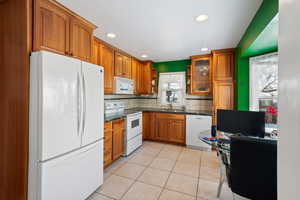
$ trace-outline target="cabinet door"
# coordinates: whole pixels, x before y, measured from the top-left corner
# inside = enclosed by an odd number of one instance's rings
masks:
[[[112,129],[112,124],[111,122],[107,122],[105,123],[104,134],[104,167],[107,167],[112,161],[112,148],[113,144]]]
[[[114,72],[115,76],[119,76],[122,77],[123,75],[123,55],[118,52],[115,52],[115,68]]]
[[[114,50],[111,48],[105,45],[102,45],[101,43],[101,66],[105,67],[104,68],[104,90],[105,94],[109,94],[113,93],[114,74]]]
[[[169,141],[178,143],[185,144],[185,140],[186,136],[185,131],[185,120],[181,120],[173,119],[174,120],[170,120],[169,127]]]
[[[45,0],[36,2],[36,9],[34,29],[34,50],[37,51],[42,49],[50,51],[64,55],[69,55],[69,36],[70,20],[70,16],[58,7]]]
[[[152,78],[151,79],[152,72],[152,68],[151,70],[152,64],[149,62],[145,63],[144,62],[143,69],[143,94],[149,94],[153,93],[151,91],[151,84]]]
[[[169,126],[170,120],[165,114],[161,113],[156,113],[156,130],[155,139],[161,140],[164,141],[168,141],[169,130]]]
[[[101,65],[101,54],[100,49],[101,51],[101,46],[98,42],[94,40],[93,42],[92,51],[92,57],[91,61],[92,63],[97,65]]]
[[[214,77],[214,81],[230,81],[234,80],[234,54],[233,50],[225,50],[221,51],[217,51],[213,52],[213,57]]]
[[[155,139],[156,133],[156,117],[155,113],[150,112],[149,114],[150,116],[149,115],[150,120],[149,127],[149,138],[151,139]]]
[[[213,115],[213,123],[215,126],[216,118],[216,113],[217,109],[234,109],[234,83],[229,81],[216,81],[214,82],[213,97],[214,95],[213,102],[213,110],[214,108]]]
[[[137,89],[137,94],[142,94],[144,90],[143,88],[144,84],[142,83],[144,83],[143,78],[143,64],[140,62],[138,62],[137,69],[137,87],[136,85]]]
[[[143,112],[143,137],[144,141],[146,139],[150,139],[150,117],[151,119],[150,115],[152,115],[148,112]]]
[[[132,78],[134,82],[134,93],[137,94],[138,94],[138,61],[136,59],[132,59],[131,61],[132,71]]]
[[[89,61],[91,60],[92,52],[92,44],[93,38],[92,34],[93,30],[83,23],[75,18],[72,18],[71,22],[70,31],[70,54],[71,56],[85,61]]]
[[[123,154],[124,142],[124,121],[122,120],[115,120],[113,123],[113,160],[117,159],[118,158]]]
[[[132,69],[131,62],[131,58],[126,56],[123,56],[123,67],[122,71],[123,77],[131,79],[132,77]]]
[[[192,58],[191,73],[191,94],[196,95],[205,95],[210,94],[211,90],[211,61],[210,54],[209,56],[193,59]]]

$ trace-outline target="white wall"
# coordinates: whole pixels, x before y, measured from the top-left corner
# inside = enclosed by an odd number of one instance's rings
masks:
[[[279,0],[280,7],[279,10],[279,130],[280,136],[278,150],[278,173],[279,177],[278,182],[278,188],[279,200],[293,200],[300,199],[300,19],[300,0]]]

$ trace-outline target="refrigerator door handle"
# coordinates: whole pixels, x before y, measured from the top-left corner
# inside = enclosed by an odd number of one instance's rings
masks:
[[[83,92],[82,79],[79,72],[77,74],[77,114],[78,112],[77,117],[77,135],[80,136],[81,129],[82,125],[82,120],[83,104],[83,96],[82,98]]]
[[[82,127],[82,137],[84,134],[86,119],[86,86],[84,74],[82,76],[83,94],[83,112]]]

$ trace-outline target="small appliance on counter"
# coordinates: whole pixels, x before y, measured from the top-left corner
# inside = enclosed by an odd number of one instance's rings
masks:
[[[125,147],[124,151],[124,155],[127,156],[129,155],[138,148],[142,145],[142,129],[143,131],[142,122],[142,112],[135,112],[137,113],[129,114],[127,115],[126,122],[126,132],[124,140],[125,142],[124,148]]]
[[[134,94],[134,81],[131,79],[120,77],[114,77],[115,85],[114,83],[115,87],[115,94]]]

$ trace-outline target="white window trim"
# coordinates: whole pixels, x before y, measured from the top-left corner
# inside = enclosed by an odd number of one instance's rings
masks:
[[[160,73],[159,75],[158,90],[158,99],[160,99],[161,98],[162,90],[160,86],[160,84],[161,80],[160,82],[161,75],[182,75],[184,78],[182,92],[183,90],[183,95],[182,104],[178,105],[179,104],[174,104],[174,106],[181,106],[185,105],[186,91],[186,72],[182,71],[184,72],[168,72]]]
[[[258,107],[257,102],[255,102],[253,101],[255,96],[255,87],[253,87],[257,81],[257,77],[253,76],[254,72],[253,63],[254,62],[259,59],[270,57],[277,55],[278,57],[278,52],[274,52],[276,53],[272,53],[261,55],[262,56],[251,57],[249,60],[249,80],[250,78],[249,84],[250,82],[249,87],[250,92],[249,99],[249,109],[252,111],[258,111]]]

